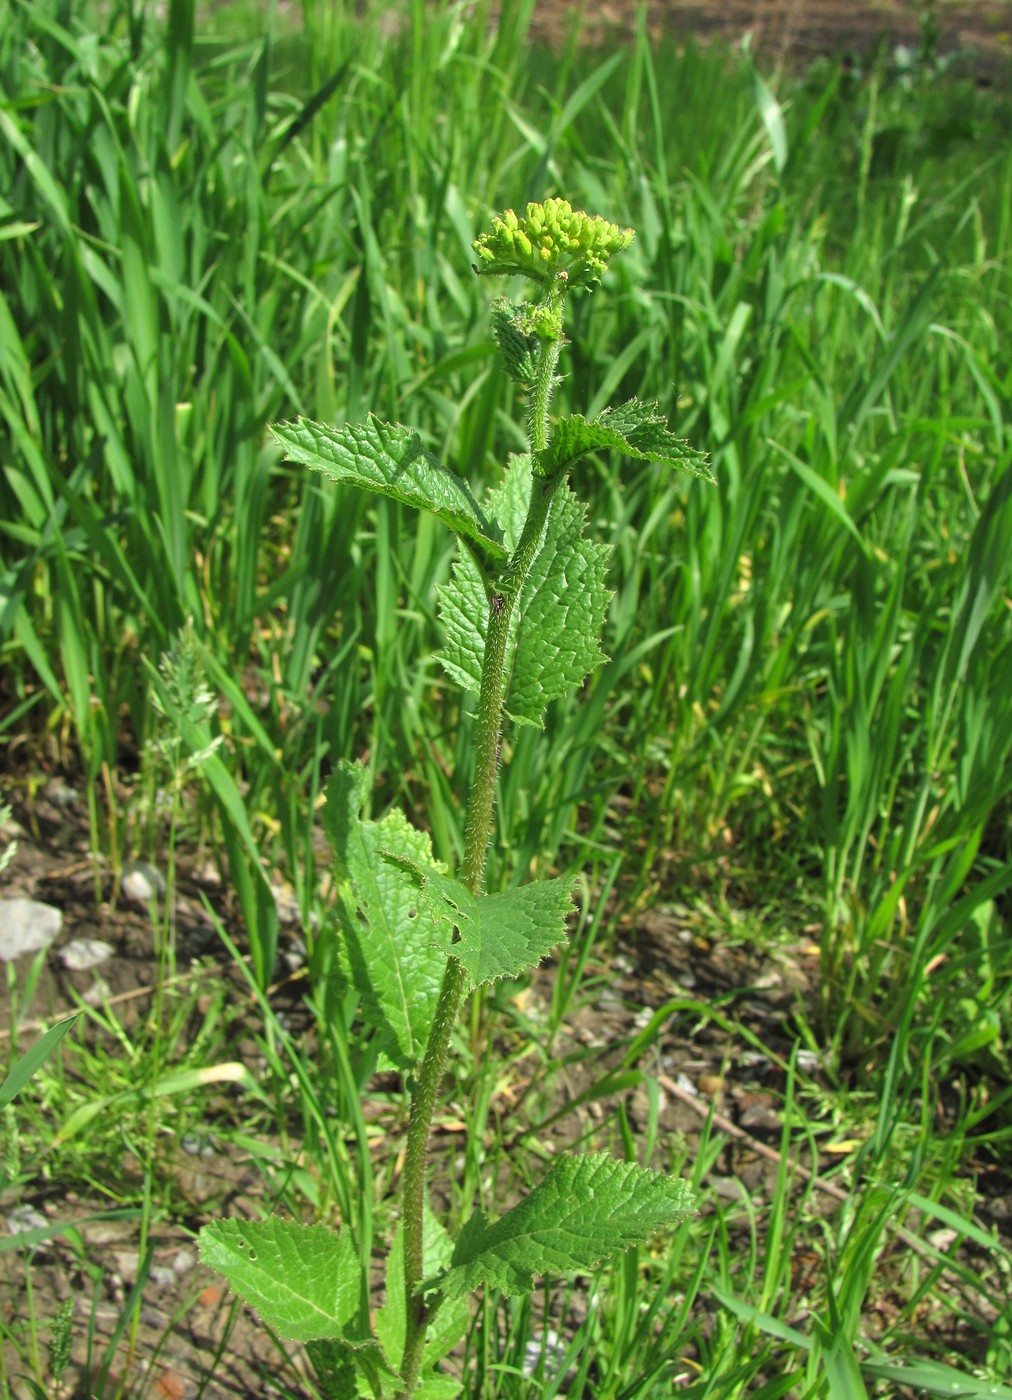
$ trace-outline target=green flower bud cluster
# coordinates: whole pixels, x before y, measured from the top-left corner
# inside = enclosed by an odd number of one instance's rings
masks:
[[[524,304],[518,308],[517,327],[526,335],[542,340],[564,340],[563,331],[563,319],[561,306],[553,301]]]
[[[562,281],[568,289],[578,287],[589,288],[599,281],[611,255],[628,247],[635,235],[632,229],[622,229],[600,217],[573,210],[567,200],[552,198],[540,203],[529,203],[522,219],[511,208],[493,220],[492,231],[481,235],[472,245],[479,261],[475,270],[481,275],[524,275],[543,285]]]
[[[549,341],[564,343],[561,297],[552,297],[550,301],[517,304],[501,296],[493,301],[491,309],[492,334],[501,351],[507,372],[517,383],[526,384],[535,379],[542,344]]]

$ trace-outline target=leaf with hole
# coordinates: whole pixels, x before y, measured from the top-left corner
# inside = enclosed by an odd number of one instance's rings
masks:
[[[306,1226],[293,1221],[274,1218],[262,1222],[214,1221],[201,1230],[199,1240],[202,1262],[224,1275],[231,1287],[256,1309],[262,1321],[286,1339],[304,1342],[341,1336],[358,1311],[361,1297],[361,1269],[351,1235],[320,1225]]]

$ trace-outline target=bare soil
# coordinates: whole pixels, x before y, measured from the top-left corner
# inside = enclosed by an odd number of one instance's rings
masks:
[[[671,37],[680,40],[740,42],[747,33],[753,48],[775,62],[798,68],[827,57],[865,61],[883,48],[890,55],[899,44],[915,50],[925,34],[922,18],[934,29],[938,56],[950,60],[985,84],[1008,78],[1012,57],[1012,0],[865,0],[722,0],[648,0],[646,15],[647,30],[654,38]],[[581,40],[591,43],[610,43],[633,32],[640,7],[638,0],[604,0],[575,5],[564,0],[540,0],[532,25],[534,36],[555,45],[565,41],[578,14]]]

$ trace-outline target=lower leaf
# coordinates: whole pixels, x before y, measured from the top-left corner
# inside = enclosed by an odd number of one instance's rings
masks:
[[[198,1236],[202,1262],[225,1276],[231,1288],[256,1310],[263,1322],[283,1338],[303,1342],[342,1337],[359,1311],[362,1284],[361,1269],[351,1237],[322,1225],[306,1226],[293,1221],[272,1218],[262,1222],[216,1221],[204,1227]]]
[[[694,1211],[692,1194],[684,1182],[602,1154],[559,1157],[541,1183],[527,1197],[490,1226],[479,1211],[467,1222],[458,1240],[449,1271],[425,1286],[438,1288],[447,1299],[458,1298],[484,1284],[511,1295],[531,1292],[535,1275],[586,1272],[606,1258],[643,1241],[659,1230],[677,1225]]]
[[[401,1387],[400,1379],[387,1363],[379,1343],[371,1338],[357,1344],[341,1338],[309,1342],[306,1349],[323,1395],[330,1400],[381,1400],[396,1393]]]

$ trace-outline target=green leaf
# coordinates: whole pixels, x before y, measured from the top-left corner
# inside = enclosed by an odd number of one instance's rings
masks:
[[[399,1223],[388,1258],[385,1283],[386,1301],[376,1314],[375,1331],[391,1364],[399,1368],[402,1361],[406,1329],[403,1260],[403,1230]],[[423,1368],[431,1367],[450,1352],[467,1330],[471,1315],[469,1301],[464,1298],[442,1303],[428,1329],[423,1358]],[[449,1267],[454,1247],[448,1232],[425,1205],[423,1235],[423,1275],[428,1276]],[[425,1380],[451,1383],[453,1378],[433,1375],[427,1378],[423,1375],[419,1394],[428,1394]]]
[[[531,1292],[534,1275],[589,1271],[604,1258],[641,1242],[660,1229],[674,1226],[693,1212],[692,1195],[684,1182],[602,1154],[560,1157],[543,1180],[523,1201],[490,1226],[479,1211],[466,1223],[458,1240],[449,1271],[431,1282],[449,1299],[458,1298],[485,1284],[510,1295]]]
[[[361,1294],[361,1270],[351,1237],[321,1225],[306,1226],[293,1221],[272,1218],[263,1222],[215,1221],[204,1227],[198,1236],[202,1262],[224,1275],[232,1289],[257,1311],[262,1321],[284,1338],[301,1342],[340,1337],[358,1311]]]
[[[580,683],[605,658],[599,640],[609,596],[604,584],[609,548],[583,538],[585,508],[567,487],[560,488],[552,503],[541,548],[531,567],[513,615],[507,655],[507,671],[514,679],[505,696],[506,712],[522,723],[540,724],[544,707]],[[488,621],[488,602],[480,574],[468,556],[461,556],[454,565],[450,582],[439,590],[444,647],[440,658],[445,669],[465,690],[478,694]],[[488,507],[510,550],[515,548],[525,518],[533,482],[529,456],[514,457],[501,488],[489,496]]]
[[[820,1360],[826,1377],[828,1400],[868,1400],[868,1391],[864,1384],[852,1341],[844,1331],[833,1328],[818,1328],[816,1333],[822,1352],[821,1359],[817,1349],[813,1348],[813,1354],[816,1361]]]
[[[383,423],[371,415],[365,424],[331,427],[305,419],[274,425],[269,429],[289,459],[319,471],[333,481],[382,494],[410,506],[431,511],[459,537],[487,573],[507,558],[498,529],[486,519],[463,479],[446,468],[424,446],[417,432],[399,425]]]
[[[491,328],[493,337],[500,351],[505,368],[510,378],[521,384],[528,384],[535,378],[540,350],[539,338],[529,318],[528,304],[516,304],[505,298],[497,298],[491,305]]]
[[[323,1394],[330,1400],[359,1400],[360,1392],[359,1376],[355,1365],[352,1351],[337,1337],[307,1342],[307,1352]]]
[[[398,1376],[390,1367],[379,1344],[372,1338],[354,1342],[344,1338],[329,1338],[312,1341],[306,1344],[306,1349],[324,1395],[331,1400],[374,1400],[376,1396],[394,1394],[401,1388]]]
[[[413,1393],[413,1400],[455,1400],[456,1396],[460,1394],[463,1387],[460,1381],[449,1375],[431,1373],[421,1377],[416,1388]]]
[[[432,854],[429,837],[413,828],[397,810],[378,823],[361,819],[359,813],[368,789],[368,777],[361,765],[340,762],[329,779],[324,820],[342,882],[337,908],[340,968],[347,982],[359,990],[364,1017],[378,1036],[378,1049],[402,1069],[412,1067],[424,1052],[446,959],[439,946],[439,930],[430,918],[420,918],[419,888],[425,879],[442,873]],[[449,907],[443,917],[452,922],[457,912]],[[430,901],[425,906],[431,915],[433,906]]]
[[[415,870],[419,898],[434,926],[445,925],[441,933],[442,951],[459,959],[468,975],[471,988],[518,975],[538,965],[566,936],[565,918],[572,909],[572,885],[563,879],[535,882],[500,893],[474,897],[460,881],[441,874]]]
[[[862,1370],[873,1378],[886,1381],[896,1386],[930,1395],[950,1397],[966,1397],[970,1400],[1012,1400],[1012,1387],[978,1378],[939,1362],[928,1360],[916,1360],[911,1363],[892,1363],[875,1357],[862,1363]]]
[[[501,893],[485,895],[477,900],[478,917],[474,924],[462,929],[460,942],[447,949],[460,959],[468,975],[472,987],[496,981],[504,977],[515,977],[536,966],[566,939],[565,919],[572,907],[572,885],[566,880],[549,880],[527,884]]]
[[[778,443],[771,442],[771,446],[780,452],[799,478],[846,530],[850,533],[864,554],[869,555],[868,546],[850,515],[846,506],[830,483],[809,467],[795,454]]]
[[[14,1099],[37,1072],[77,1020],[80,1013],[75,1012],[57,1023],[44,1033],[26,1053],[16,1061],[0,1086],[0,1108],[4,1107]]]
[[[638,460],[661,462],[687,471],[708,481],[714,481],[705,453],[694,449],[685,441],[674,437],[655,403],[646,404],[634,399],[615,409],[607,409],[591,424],[578,414],[562,419],[556,426],[547,448],[538,454],[535,469],[537,475],[551,477],[570,471],[589,451],[611,449]]]
[[[723,1307],[747,1325],[753,1326],[767,1334],[789,1344],[806,1353],[811,1351],[812,1343],[810,1338],[753,1305],[740,1300],[729,1294],[718,1289],[712,1289],[712,1295]]]
[[[783,110],[771,89],[757,69],[746,50],[745,57],[746,65],[752,84],[758,110],[769,140],[777,175],[782,174],[787,164],[789,149]]]
[[[176,707],[169,706],[171,718],[190,755],[205,754],[200,764],[200,772],[211,788],[220,811],[232,882],[239,896],[249,935],[258,985],[265,989],[273,973],[277,944],[277,908],[248,818],[247,808],[235,777],[217,753],[207,751],[212,739],[209,725],[196,723]]]
[[[0,226],[0,241],[22,238],[32,233],[41,226],[40,222],[13,221]]]
[[[540,724],[544,706],[581,684],[588,674],[606,659],[599,642],[610,594],[605,584],[610,547],[584,539],[585,507],[566,486],[556,492],[547,524],[545,541],[528,574],[520,608],[519,636],[513,663],[513,680],[507,699],[508,714],[527,722]]]

